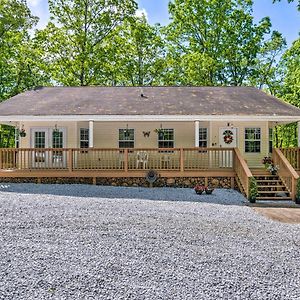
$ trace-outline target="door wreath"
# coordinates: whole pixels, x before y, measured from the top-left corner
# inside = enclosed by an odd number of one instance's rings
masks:
[[[226,130],[223,132],[224,138],[224,142],[227,144],[231,144],[233,141],[233,132],[230,130]]]

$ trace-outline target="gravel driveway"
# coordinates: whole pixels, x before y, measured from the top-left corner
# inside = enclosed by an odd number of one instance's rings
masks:
[[[3,184],[0,188],[0,299],[173,299],[296,299],[300,299],[300,225],[285,224],[268,220],[243,204],[244,198],[237,192],[230,190],[215,190],[213,195],[197,195],[190,189],[158,188],[126,188],[74,185]]]

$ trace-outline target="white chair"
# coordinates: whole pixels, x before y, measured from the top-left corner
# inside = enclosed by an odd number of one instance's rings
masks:
[[[148,154],[146,151],[138,151],[137,154],[136,165],[136,169],[139,169],[140,164],[142,164],[143,169],[147,169],[146,168],[148,164],[149,155]]]

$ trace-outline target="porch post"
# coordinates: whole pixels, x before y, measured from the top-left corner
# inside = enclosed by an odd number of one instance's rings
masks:
[[[95,121],[91,120],[89,122],[89,147],[92,148],[94,147],[94,122]]]
[[[300,121],[298,123],[297,121],[298,128],[298,132],[297,130],[298,136],[298,147],[300,147]]]
[[[195,121],[195,147],[199,147],[199,133],[200,123],[199,121]]]

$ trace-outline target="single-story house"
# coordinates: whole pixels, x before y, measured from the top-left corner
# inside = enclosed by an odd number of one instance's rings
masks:
[[[300,121],[300,109],[293,106],[252,87],[95,87],[91,87],[39,87],[12,97],[0,104],[0,123],[14,126],[17,130],[15,149],[2,149],[0,164],[0,176],[5,177],[21,176],[54,177],[91,177],[95,180],[99,177],[145,177],[146,170],[155,169],[161,177],[217,177],[228,176],[237,179],[248,195],[249,183],[242,179],[253,177],[251,171],[262,168],[261,159],[273,154],[272,131],[275,125]]]

